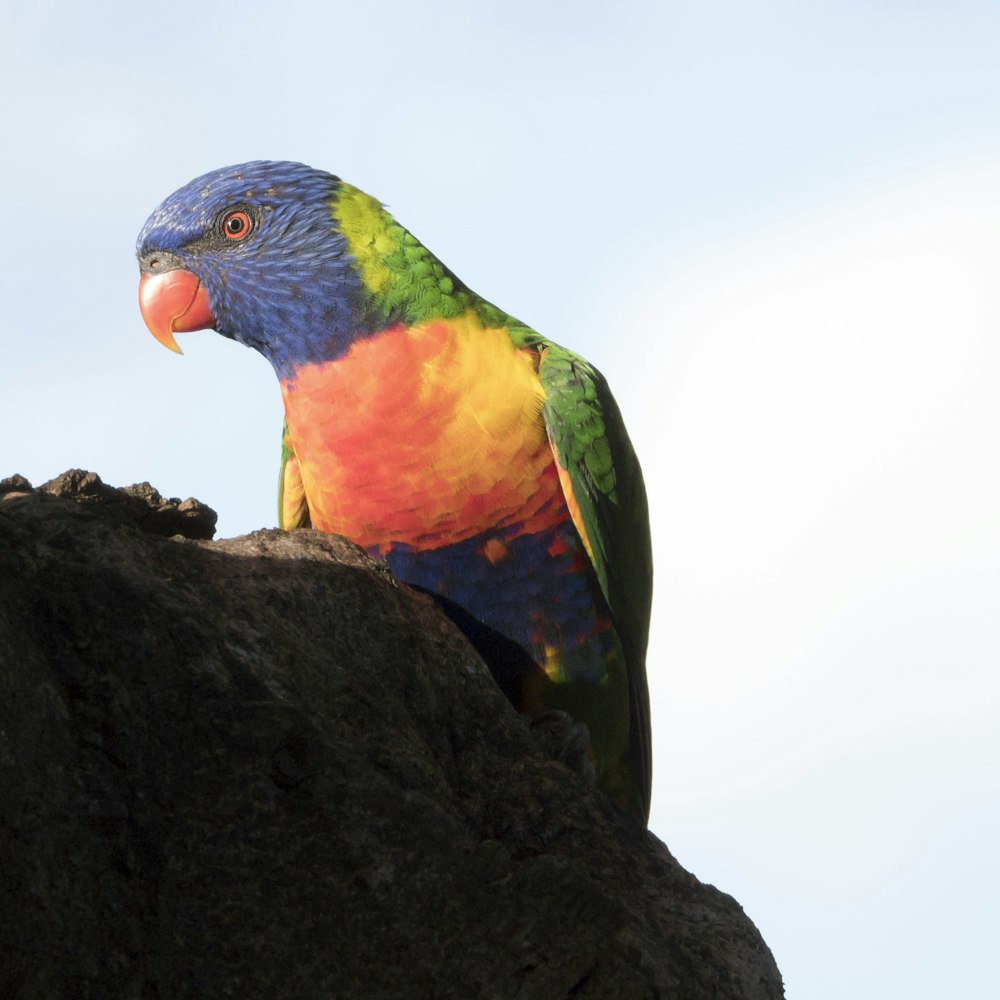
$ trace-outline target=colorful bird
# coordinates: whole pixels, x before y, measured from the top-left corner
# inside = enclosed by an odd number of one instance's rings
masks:
[[[330,174],[296,163],[260,161],[224,168],[197,178],[167,198],[152,214],[139,235],[140,305],[146,324],[160,343],[179,352],[173,333],[209,328],[262,352],[276,370],[285,406],[279,522],[286,529],[308,526],[349,537],[386,562],[399,579],[436,595],[480,646],[507,651],[492,657],[494,673],[517,708],[533,717],[561,711],[587,726],[598,783],[619,806],[645,823],[648,817],[651,773],[650,722],[645,666],[652,574],[647,505],[640,468],[607,382],[586,360],[553,343],[474,293],[370,196]]]

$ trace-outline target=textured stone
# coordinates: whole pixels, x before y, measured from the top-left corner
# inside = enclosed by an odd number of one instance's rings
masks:
[[[683,871],[655,836],[631,828],[609,808],[583,774],[552,758],[503,697],[482,661],[428,598],[402,587],[347,540],[310,531],[263,531],[219,542],[185,540],[177,524],[204,535],[215,515],[198,502],[165,501],[149,485],[116,491],[91,474],[73,471],[34,491],[26,480],[0,489],[0,997],[24,1000],[238,997],[298,1000],[385,998],[773,998],[782,996],[781,979],[767,946],[734,900]]]

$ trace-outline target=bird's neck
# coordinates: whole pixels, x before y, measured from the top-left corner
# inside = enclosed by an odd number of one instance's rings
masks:
[[[411,233],[396,221],[375,198],[341,181],[334,196],[333,213],[363,290],[363,310],[357,321],[359,331],[380,331],[401,324],[413,326],[438,320],[448,321],[473,312],[484,329],[505,328],[512,342],[518,347],[540,344],[541,340],[535,332],[470,289]]]
[[[400,323],[413,325],[437,319],[451,319],[483,305],[483,300],[469,289],[407,230],[396,221],[376,199],[343,181],[335,194],[333,213],[366,295],[365,315],[359,318],[362,326],[388,327]]]
[[[255,296],[257,316],[247,316],[238,327],[255,335],[237,337],[268,356],[280,379],[285,379],[303,365],[330,362],[342,357],[354,345],[401,326],[409,327],[473,315],[482,329],[505,329],[515,348],[540,342],[537,334],[469,289],[443,263],[390,215],[376,199],[341,181],[334,190],[330,207],[336,224],[338,251],[310,274],[295,282],[292,293],[269,296],[267,310],[261,308],[261,296]],[[282,330],[282,337],[273,337],[274,330]],[[280,279],[289,285],[287,274]]]

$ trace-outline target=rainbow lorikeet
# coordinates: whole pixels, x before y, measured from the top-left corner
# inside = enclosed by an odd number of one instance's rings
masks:
[[[326,172],[288,162],[253,162],[206,173],[169,196],[151,215],[138,237],[141,311],[154,337],[178,352],[173,333],[207,328],[254,348],[270,361],[280,381],[285,410],[279,507],[283,528],[311,527],[348,536],[389,565],[399,579],[439,596],[459,621],[519,652],[531,669],[492,664],[515,707],[533,716],[563,711],[587,726],[598,783],[618,805],[644,822],[648,818],[651,771],[650,723],[645,664],[652,576],[647,504],[639,465],[606,381],[588,362],[540,335],[470,290],[372,197]]]

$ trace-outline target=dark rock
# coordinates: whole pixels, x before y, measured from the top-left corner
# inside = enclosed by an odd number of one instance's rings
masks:
[[[33,488],[30,482],[23,476],[19,474],[15,474],[0,481],[0,496],[10,493],[17,492],[30,492]]]
[[[112,509],[106,515],[122,523],[130,523],[144,532],[168,536],[180,535],[192,539],[208,540],[214,537],[217,513],[196,499],[165,498],[147,482],[119,489],[105,485],[97,474],[81,470],[70,470],[42,485],[39,489],[54,496],[90,503],[101,503]],[[26,481],[22,477],[16,476],[11,478]]]
[[[734,900],[683,871],[658,839],[623,822],[595,791],[586,771],[552,759],[503,696],[478,656],[429,599],[401,586],[348,541],[312,531],[265,531],[215,543],[161,537],[185,512],[147,486],[116,492],[89,474],[72,472],[33,492],[26,482],[0,497],[0,997],[16,1000],[237,997],[300,1000],[340,998],[773,998],[782,996],[781,979],[767,946]]]

